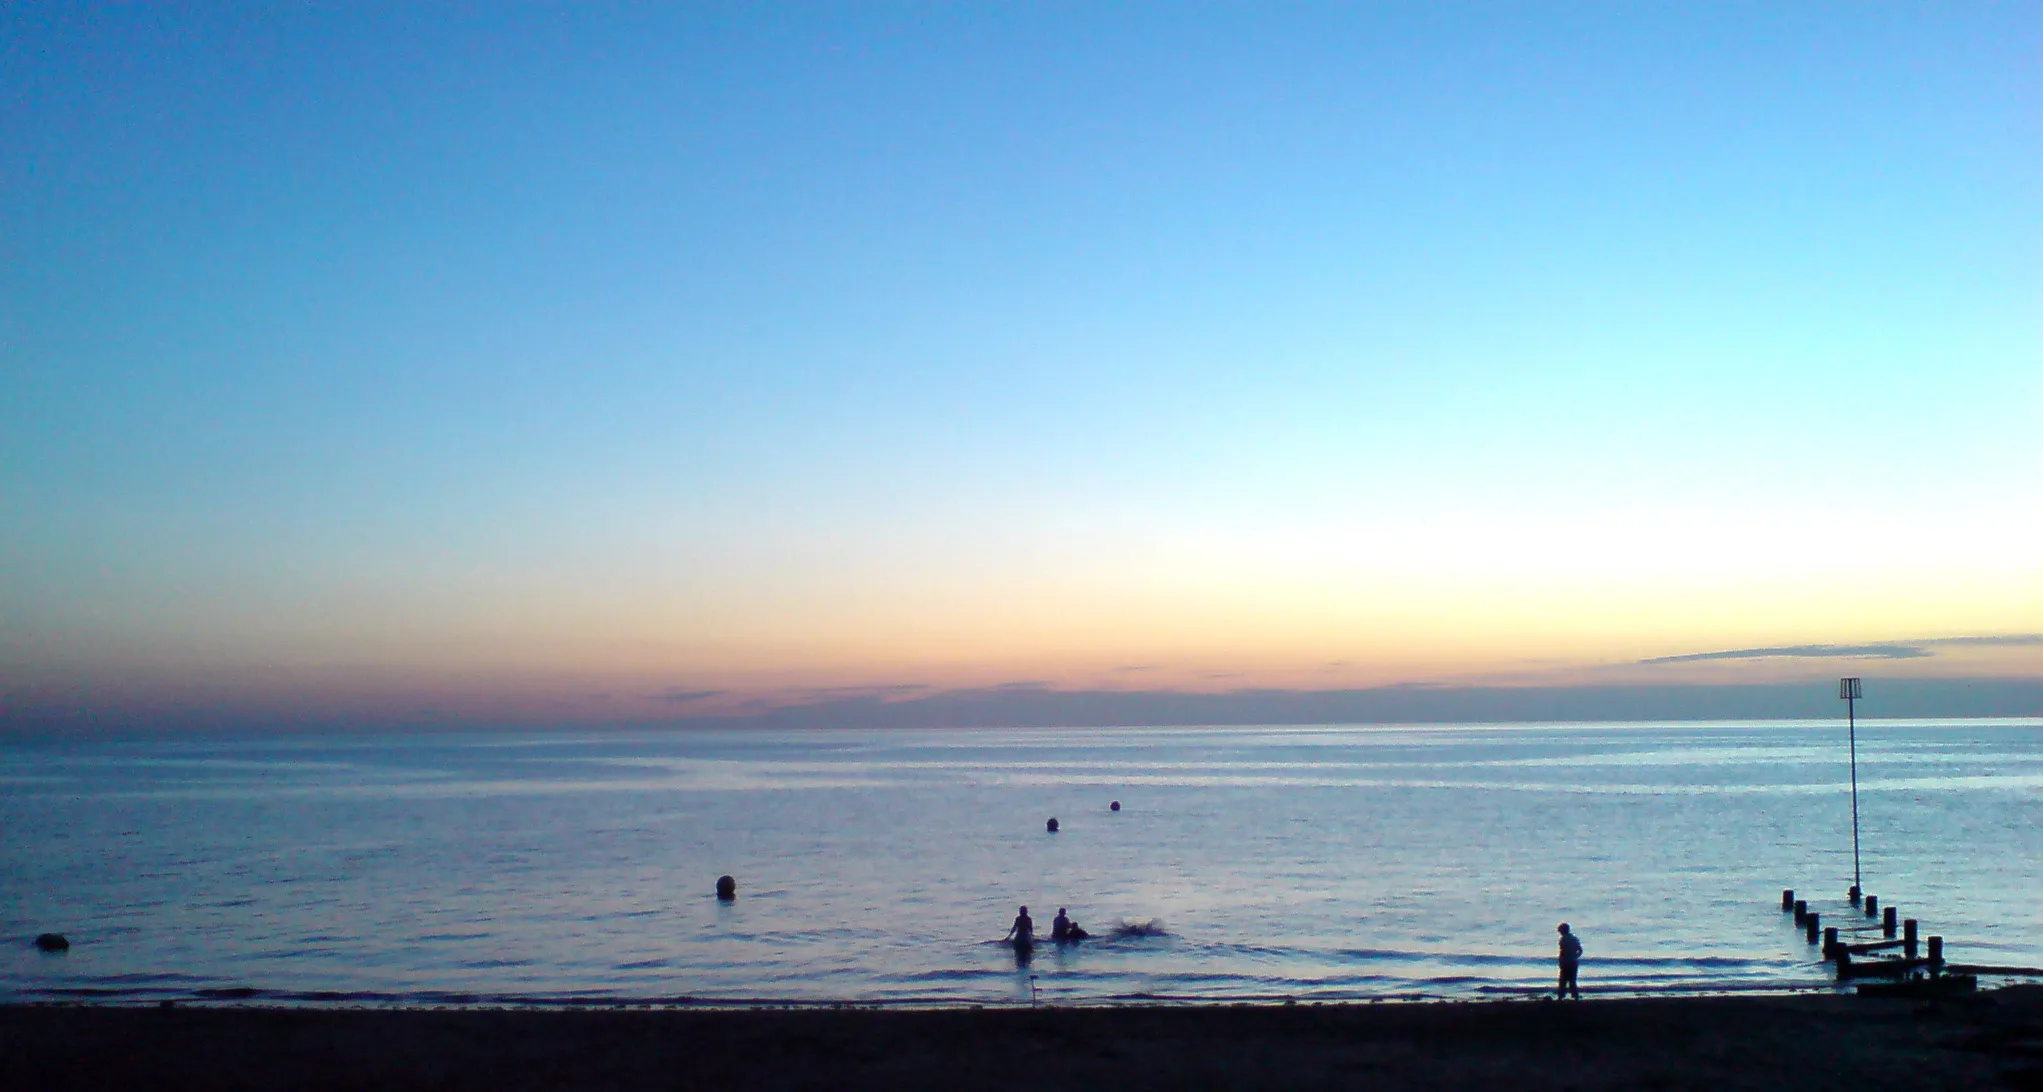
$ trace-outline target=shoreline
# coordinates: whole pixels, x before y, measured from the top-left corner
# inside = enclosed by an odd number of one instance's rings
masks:
[[[1335,1004],[1139,1004],[908,1008],[834,1007],[766,1008],[434,1008],[266,1006],[239,1002],[136,1006],[84,1003],[0,1004],[0,1086],[11,1089],[164,1088],[622,1089],[687,1087],[1124,1089],[1508,1086],[1515,1089],[1606,1088],[2043,1088],[2043,986],[2016,986],[1930,1001],[1820,994],[1599,998],[1582,1001],[1433,1001]]]
[[[733,997],[675,995],[662,997],[507,995],[420,992],[404,994],[375,992],[293,991],[247,987],[211,988],[170,995],[84,988],[0,999],[0,1009],[59,1007],[130,1008],[233,1008],[290,1011],[363,1009],[405,1011],[797,1011],[820,1010],[903,1011],[1013,1011],[1029,1009],[1366,1007],[1376,1005],[1524,1004],[1553,998],[1553,986],[1488,987],[1472,994],[1408,992],[1338,995],[1283,994],[1197,995],[1147,994],[1056,996],[1048,986],[1038,998],[923,996],[876,998]],[[1851,984],[1825,981],[1637,989],[1592,986],[1583,991],[1589,1000],[1608,1001],[1850,996]],[[1995,975],[1982,989],[2037,983],[2038,974]]]

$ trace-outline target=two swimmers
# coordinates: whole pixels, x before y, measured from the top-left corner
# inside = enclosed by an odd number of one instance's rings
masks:
[[[1019,908],[1019,912],[1003,941],[1011,941],[1018,950],[1025,950],[1034,944],[1033,921],[1025,905]],[[1067,909],[1060,907],[1056,916],[1053,920],[1050,940],[1061,943],[1086,939],[1091,935],[1068,917]]]

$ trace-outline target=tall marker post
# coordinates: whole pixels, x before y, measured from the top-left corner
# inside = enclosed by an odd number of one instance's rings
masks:
[[[1854,866],[1854,881],[1849,893],[1850,902],[1854,905],[1859,905],[1862,891],[1862,880],[1860,864],[1859,814],[1856,775],[1855,701],[1862,696],[1861,679],[1856,677],[1840,678],[1839,689],[1839,698],[1848,702],[1848,737],[1850,741],[1852,819]]]

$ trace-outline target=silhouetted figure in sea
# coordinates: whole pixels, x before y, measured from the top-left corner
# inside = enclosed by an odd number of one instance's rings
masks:
[[[1577,980],[1579,965],[1583,952],[1583,947],[1566,922],[1558,926],[1558,952],[1559,978],[1557,999],[1563,999],[1571,995],[1578,1001],[1581,997]]]
[[[1028,908],[1024,905],[1019,908],[1019,912],[1004,940],[1011,941],[1019,957],[1025,957],[1033,947],[1033,923],[1028,913]]]
[[[1052,941],[1064,942],[1082,940],[1091,935],[1069,919],[1065,908],[1060,907],[1052,925],[1051,936]]]

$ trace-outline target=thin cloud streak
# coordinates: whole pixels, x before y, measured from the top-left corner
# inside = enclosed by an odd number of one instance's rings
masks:
[[[1636,661],[1639,665],[1657,665],[1708,661],[1774,658],[1829,658],[1914,659],[1934,656],[1938,647],[1994,647],[2043,645],[2043,634],[2019,634],[2014,635],[1968,636],[1853,645],[1835,645],[1817,644],[1726,650],[1649,658]]]
[[[1008,686],[938,691],[896,702],[844,699],[786,706],[747,715],[687,717],[677,723],[687,726],[779,729],[1285,725],[1549,722],[1620,722],[1817,719],[1837,716],[1833,686],[1796,682],[1740,685],[1406,686],[1335,690],[1257,688],[1210,693],[1157,690],[1059,690]],[[1876,717],[2031,717],[2043,715],[2043,679],[1879,679]]]
[[[678,704],[704,700],[724,695],[729,691],[713,689],[703,689],[693,690],[677,688],[671,688],[651,696],[653,700]]]

